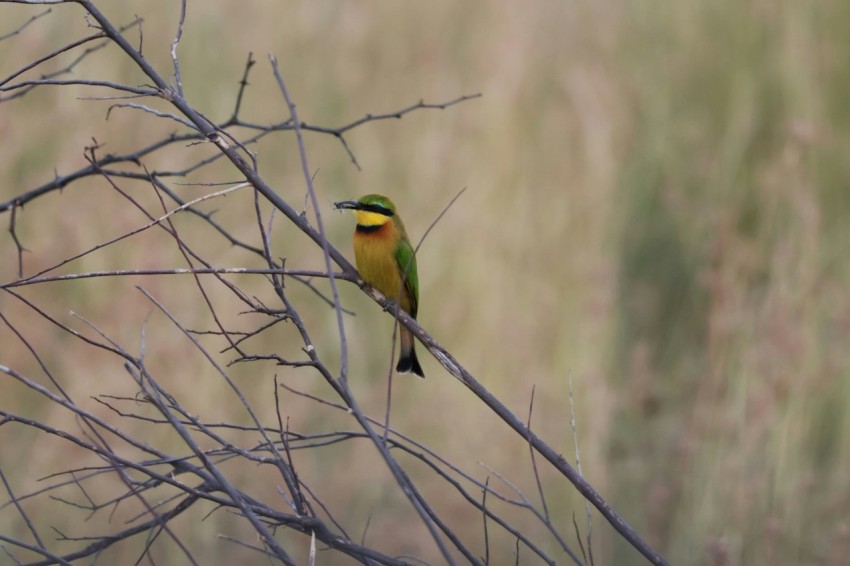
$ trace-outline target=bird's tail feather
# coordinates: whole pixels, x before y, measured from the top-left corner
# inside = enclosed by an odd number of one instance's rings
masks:
[[[424,379],[424,373],[420,365],[413,346],[412,344],[408,351],[402,350],[396,369],[400,373],[412,373]]]

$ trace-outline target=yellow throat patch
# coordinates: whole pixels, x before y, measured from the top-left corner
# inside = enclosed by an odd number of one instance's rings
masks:
[[[390,221],[391,217],[381,214],[373,212],[360,210],[355,210],[357,224],[363,226],[380,226]]]

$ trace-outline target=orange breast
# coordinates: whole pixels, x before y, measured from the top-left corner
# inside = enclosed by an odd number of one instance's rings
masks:
[[[377,289],[384,295],[398,303],[404,311],[410,312],[410,301],[401,281],[400,272],[394,254],[396,244],[399,236],[392,222],[387,222],[381,228],[371,232],[355,232],[353,244],[357,268],[363,280]]]

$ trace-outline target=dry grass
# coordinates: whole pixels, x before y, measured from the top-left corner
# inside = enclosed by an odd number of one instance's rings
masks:
[[[333,138],[309,135],[308,146],[332,242],[347,252],[352,220],[330,213],[330,201],[374,191],[393,196],[413,237],[419,236],[461,187],[469,187],[419,253],[422,324],[517,413],[526,414],[532,387],[536,387],[534,428],[565,454],[572,454],[566,379],[572,375],[584,472],[631,524],[675,564],[843,564],[850,549],[850,348],[850,190],[850,63],[850,10],[846,2],[696,2],[497,2],[472,6],[461,3],[211,2],[191,3],[182,51],[186,95],[209,117],[228,117],[248,50],[260,59],[245,100],[244,118],[259,122],[287,116],[264,56],[275,52],[304,121],[334,126],[359,116],[480,91],[484,97],[446,111],[422,112],[355,130],[348,138],[364,171],[357,171]],[[0,201],[82,165],[82,149],[94,135],[111,151],[129,150],[173,129],[171,124],[123,109],[104,122],[106,103],[76,99],[94,93],[81,89],[43,89],[0,108]],[[430,359],[424,359],[427,381],[395,380],[394,424],[483,478],[482,461],[535,493],[526,449]],[[370,535],[387,539],[392,552],[438,559],[411,510],[363,443],[322,459],[320,452],[295,463],[339,507],[343,522],[374,514]],[[144,222],[103,181],[89,181],[29,204],[18,218],[29,273]],[[152,278],[136,281],[112,279],[27,290],[60,318],[73,309],[135,348],[151,306],[132,287],[141,282],[194,328],[210,326],[190,279]],[[29,316],[10,296],[0,295],[0,312],[15,321],[78,398],[105,393],[134,394],[120,368]],[[175,394],[187,396],[193,411],[225,421],[245,418],[220,382],[158,314],[151,316],[147,354]],[[392,320],[354,290],[344,288],[343,299],[358,315],[348,320],[354,388],[371,414],[382,415]],[[164,234],[150,233],[67,266],[69,270],[183,266],[176,249]],[[17,460],[20,491],[34,487],[23,479],[75,458],[66,446],[2,427],[0,437],[4,472]],[[67,17],[46,19],[15,40],[0,43],[0,76],[84,29],[77,9],[58,7]],[[261,173],[291,202],[303,201],[304,187],[291,137],[282,135],[257,145]],[[177,2],[108,7],[116,22],[144,16],[146,56],[164,70]],[[248,192],[209,204],[236,233],[253,238],[253,206]],[[320,267],[320,255],[281,221],[274,242],[290,266]],[[306,431],[351,426],[292,397],[284,402],[293,426]],[[140,81],[113,48],[87,60],[75,74]],[[468,520],[470,534],[480,531],[480,517],[423,474],[422,487],[444,514]],[[639,563],[637,556],[596,519],[596,564]],[[583,516],[583,502],[544,472],[553,512],[567,531],[573,512]],[[253,399],[267,399],[273,367],[234,367],[235,377]],[[192,243],[216,265],[243,265],[246,256],[201,232]],[[34,373],[34,361],[3,326],[0,330],[0,363]],[[317,347],[332,357],[337,348],[332,315],[317,303],[303,314],[314,327],[328,326]],[[49,409],[14,385],[1,383],[2,402],[49,420]],[[17,259],[8,234],[0,237],[0,281],[12,279]],[[154,157],[148,167],[173,167],[210,151],[204,147]],[[238,558],[239,548],[216,542],[200,552],[203,560]],[[277,370],[299,388],[326,394],[310,375]],[[32,11],[3,4],[0,34]],[[216,514],[198,538],[235,528]],[[23,534],[8,510],[0,513],[0,531]],[[275,498],[274,478],[251,478],[260,493]],[[221,167],[191,181],[233,179],[233,171]],[[281,328],[265,338],[286,352],[289,331]],[[375,473],[375,484],[349,485],[344,470],[356,478]],[[196,221],[183,217],[177,223],[190,241]],[[154,203],[148,187],[128,185],[139,198]],[[313,304],[308,292],[292,289],[297,303]],[[259,281],[244,278],[239,283],[267,294]],[[514,544],[505,540],[496,550],[508,557]],[[246,324],[232,305],[232,325]]]

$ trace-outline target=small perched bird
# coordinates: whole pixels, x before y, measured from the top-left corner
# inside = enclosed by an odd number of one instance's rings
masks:
[[[374,287],[387,297],[397,302],[402,309],[415,319],[418,311],[418,279],[415,255],[401,219],[396,212],[395,205],[388,197],[378,194],[368,194],[355,201],[345,201],[334,203],[335,209],[351,209],[355,213],[357,222],[353,238],[353,244],[357,268],[363,280]],[[401,347],[399,360],[396,369],[401,373],[411,372],[419,376],[425,377],[415,353],[413,333],[402,326],[400,330]]]

